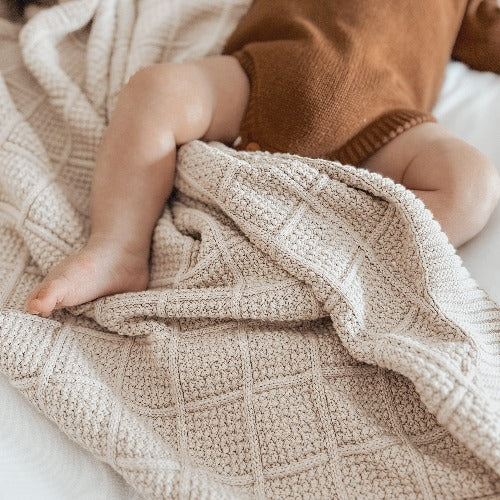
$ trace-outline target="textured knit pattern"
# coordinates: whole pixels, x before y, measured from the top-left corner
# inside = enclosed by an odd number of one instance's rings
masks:
[[[251,7],[227,42],[223,52],[236,56],[250,79],[250,100],[241,127],[239,149],[283,152],[359,165],[385,144],[415,125],[435,120],[430,113],[438,95],[446,66],[452,55],[477,69],[500,72],[500,7],[495,0],[355,0],[253,0]]]
[[[478,288],[422,203],[403,187],[377,175],[336,163],[287,155],[238,152],[220,144],[190,143],[179,150],[177,193],[158,222],[153,241],[150,290],[103,298],[44,319],[21,312],[26,296],[55,263],[81,246],[87,237],[89,189],[97,146],[120,87],[139,66],[162,60],[180,60],[222,50],[224,39],[247,4],[193,0],[189,2],[72,0],[35,17],[22,29],[0,22],[0,370],[39,409],[73,439],[116,469],[144,498],[374,498],[496,498],[500,491],[500,308]]]

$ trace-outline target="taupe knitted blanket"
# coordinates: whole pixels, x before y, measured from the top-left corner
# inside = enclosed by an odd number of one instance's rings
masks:
[[[1,21],[0,25],[0,369],[27,398],[68,435],[108,463],[146,498],[498,498],[500,486],[500,309],[476,285],[422,203],[400,185],[361,169],[288,155],[237,152],[220,144],[189,143],[179,151],[177,190],[158,223],[153,240],[150,290],[104,298],[45,319],[21,312],[26,296],[56,262],[83,245],[88,233],[89,189],[96,148],[120,87],[138,67],[160,60],[178,60],[218,51],[248,2],[72,0],[35,16],[23,29]]]

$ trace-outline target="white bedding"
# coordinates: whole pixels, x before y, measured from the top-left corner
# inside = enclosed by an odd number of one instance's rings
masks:
[[[5,377],[0,375],[0,500],[37,499],[63,500],[69,498],[92,499],[122,499],[136,498],[131,490],[111,468],[93,458],[90,454],[68,440],[55,426],[40,415],[9,385]],[[500,126],[500,76],[474,72],[459,63],[451,63],[448,69],[444,86],[435,113],[444,125],[455,133],[478,147],[500,167],[500,142],[497,137]],[[482,234],[462,248],[459,253],[473,276],[478,282],[496,301],[500,302],[500,208],[498,208]]]
[[[492,160],[500,170],[500,76],[492,73],[472,71],[462,63],[454,62],[449,65],[442,91],[434,113],[445,127],[478,148]],[[500,303],[500,206],[498,206],[484,230],[475,238],[460,248],[459,253],[471,274],[477,281],[496,301]]]

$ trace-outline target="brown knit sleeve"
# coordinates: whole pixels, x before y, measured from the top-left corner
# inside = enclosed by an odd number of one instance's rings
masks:
[[[453,58],[461,61],[467,64],[474,69],[485,71],[492,71],[500,74],[500,7],[497,0],[470,0],[467,7],[465,14],[452,54]]]

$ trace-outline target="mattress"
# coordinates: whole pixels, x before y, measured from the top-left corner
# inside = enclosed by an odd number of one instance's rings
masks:
[[[69,440],[57,427],[42,416],[10,385],[4,375],[0,376],[0,500],[17,500],[37,498],[41,500],[88,499],[133,499],[137,497],[127,484],[107,465],[101,462]],[[472,71],[462,64],[455,62],[449,64],[440,98],[434,111],[437,117],[447,128],[482,151],[500,168],[500,142],[497,137],[500,126],[500,76]],[[498,206],[488,225],[476,238],[465,245],[458,252],[473,277],[496,301],[500,301],[500,208]]]

